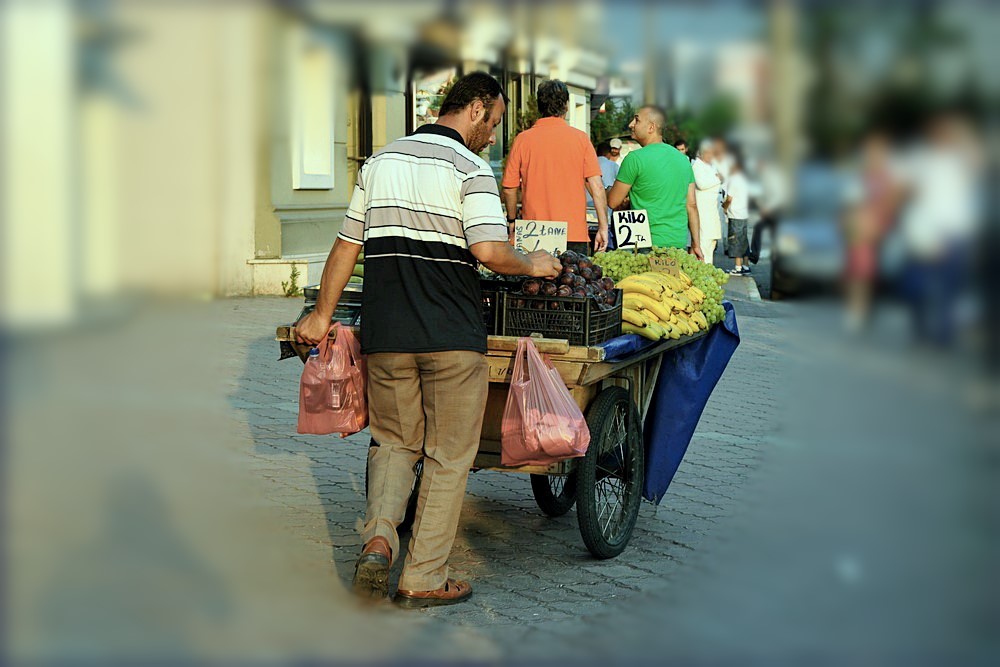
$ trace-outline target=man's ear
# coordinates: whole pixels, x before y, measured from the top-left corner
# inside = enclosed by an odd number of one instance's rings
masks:
[[[470,115],[472,123],[478,123],[484,116],[486,111],[485,107],[481,101],[477,99],[472,104],[470,110]]]

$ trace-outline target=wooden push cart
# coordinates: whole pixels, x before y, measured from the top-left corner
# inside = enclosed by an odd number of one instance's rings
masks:
[[[617,556],[626,548],[635,525],[641,498],[644,473],[644,448],[642,430],[663,360],[663,353],[704,336],[706,331],[678,339],[662,341],[622,361],[605,362],[605,349],[598,347],[570,346],[566,340],[533,338],[538,350],[549,357],[586,417],[591,434],[590,446],[584,457],[565,460],[548,466],[505,467],[501,463],[501,425],[517,343],[516,337],[490,336],[488,340],[489,390],[479,449],[474,465],[474,470],[492,470],[530,474],[532,491],[539,508],[549,516],[564,516],[576,503],[579,528],[584,542],[593,555],[603,559]],[[277,340],[288,343],[301,359],[305,360],[310,346],[295,343],[294,327],[282,326],[277,330]],[[420,469],[406,520],[412,520]]]

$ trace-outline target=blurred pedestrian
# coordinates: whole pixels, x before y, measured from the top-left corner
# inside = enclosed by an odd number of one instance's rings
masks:
[[[688,144],[684,138],[678,138],[673,144],[676,149],[687,157],[688,151]]]
[[[713,154],[713,165],[718,173],[721,175],[723,190],[728,189],[727,183],[734,159],[728,144],[724,138],[720,137],[712,138]]]
[[[729,154],[730,161],[727,194],[723,207],[727,215],[728,227],[726,246],[726,255],[734,259],[735,267],[729,274],[736,275],[747,275],[751,273],[748,256],[749,248],[747,230],[749,215],[749,185],[743,170],[742,158],[735,154]]]
[[[697,155],[692,165],[696,189],[696,200],[700,221],[701,247],[705,263],[712,265],[714,261],[714,254],[718,240],[722,239],[722,226],[719,214],[719,203],[721,176],[713,166],[713,143],[709,140],[703,140],[699,147]]]
[[[903,170],[910,199],[901,220],[902,235],[910,258],[905,280],[913,312],[914,333],[918,341],[942,347],[951,347],[957,335],[958,307],[967,293],[973,241],[981,216],[978,206],[980,199],[982,157],[975,138],[964,120],[956,116],[945,115],[934,118],[928,125],[924,144],[914,151]]]
[[[607,200],[600,167],[595,150],[587,134],[569,125],[565,119],[568,110],[569,92],[565,82],[553,79],[542,83],[537,90],[537,100],[540,117],[533,126],[517,135],[508,158],[502,182],[504,203],[512,237],[514,220],[518,217],[518,193],[521,192],[521,218],[531,220],[568,222],[567,248],[585,254],[590,253],[590,239],[586,214],[587,205],[585,190],[591,194],[598,220],[598,228],[592,247],[597,251],[606,250],[608,235]]]
[[[629,152],[622,164],[616,181],[609,195],[609,205],[617,210],[628,195],[631,199],[633,209],[647,210],[653,244],[660,247],[689,248],[689,252],[702,260],[703,255],[700,245],[700,225],[695,195],[695,186],[691,163],[687,157],[663,141],[663,129],[667,115],[659,107],[648,105],[639,109],[629,126],[633,138],[641,145],[640,149]]]
[[[886,137],[880,134],[871,134],[865,141],[862,148],[862,164],[860,178],[860,193],[857,202],[847,210],[845,222],[846,254],[845,275],[845,290],[848,330],[855,331],[862,329],[869,321],[875,284],[879,275],[879,259],[882,243],[893,224],[898,197],[898,189],[890,165],[890,146]]]
[[[759,261],[762,248],[763,239],[765,235],[770,235],[773,244],[776,234],[777,226],[786,205],[788,189],[783,175],[779,167],[770,160],[763,158],[758,161],[757,175],[761,186],[761,196],[757,204],[761,219],[754,225],[750,243],[749,256],[750,261],[755,264]]]

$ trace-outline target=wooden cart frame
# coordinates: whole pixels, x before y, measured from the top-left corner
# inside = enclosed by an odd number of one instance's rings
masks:
[[[492,335],[488,338],[489,389],[479,448],[473,469],[531,474],[532,492],[540,509],[549,516],[562,516],[576,504],[579,528],[586,547],[598,558],[611,558],[621,553],[628,544],[637,519],[644,477],[644,444],[642,431],[662,365],[664,353],[704,336],[706,331],[678,339],[662,341],[622,361],[605,361],[605,349],[598,347],[572,346],[564,339],[532,338],[538,350],[549,357],[586,417],[591,433],[591,444],[585,457],[564,460],[547,466],[504,467],[501,462],[501,427],[518,338]],[[288,342],[304,362],[310,346],[296,343],[294,327],[282,326],[277,329],[277,341]],[[405,523],[412,522],[421,467],[418,463],[412,498]]]

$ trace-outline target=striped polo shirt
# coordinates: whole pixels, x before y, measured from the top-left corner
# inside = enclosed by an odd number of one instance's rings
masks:
[[[361,316],[361,343],[364,354],[387,352],[415,353],[454,350],[486,351],[486,338],[476,260],[469,247],[478,242],[509,240],[495,176],[487,163],[469,150],[456,130],[436,125],[425,125],[409,136],[396,140],[370,157],[361,168],[339,239],[365,246],[365,275]]]

